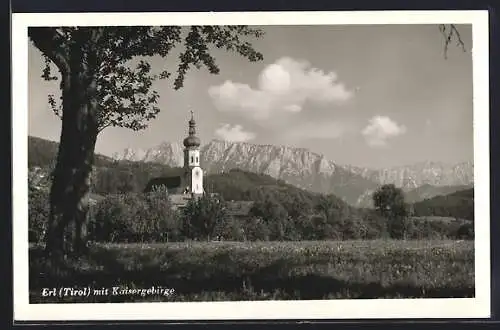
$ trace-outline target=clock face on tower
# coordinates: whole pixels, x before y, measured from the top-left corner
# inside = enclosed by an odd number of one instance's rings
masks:
[[[200,175],[200,173],[199,169],[195,169],[194,174],[197,179]]]

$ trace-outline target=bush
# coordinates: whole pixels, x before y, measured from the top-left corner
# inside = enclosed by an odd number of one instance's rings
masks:
[[[214,230],[214,236],[220,240],[241,241],[245,240],[245,234],[240,222],[237,218],[231,216],[227,216],[217,223]]]
[[[133,193],[114,195],[109,195],[98,203],[90,222],[89,231],[89,239],[99,242],[111,242],[115,243],[136,242],[163,242],[178,239],[179,226],[176,214],[171,208],[169,199],[164,194],[156,192],[152,192],[148,194]]]
[[[415,218],[417,219],[411,219],[411,230],[409,231],[408,238],[413,239],[474,239],[473,222],[467,222],[465,223],[459,220],[451,221],[448,219],[438,220],[440,219]]]
[[[366,227],[366,230],[364,234],[365,239],[376,239],[389,237],[387,226],[387,221],[381,216],[376,212],[372,210],[365,210],[362,216],[362,220]]]
[[[472,223],[467,223],[462,225],[461,225],[457,231],[457,238],[460,239],[468,239],[473,240],[475,235],[474,234],[474,224]]]
[[[418,219],[411,219],[412,224],[413,224],[411,232],[408,233],[408,238],[413,239],[442,239],[443,233],[436,231],[436,225],[433,225],[431,220],[426,219],[422,220]]]
[[[221,226],[227,217],[227,212],[224,201],[210,196],[204,196],[198,199],[191,199],[181,212],[182,224],[182,232],[184,236],[190,239],[207,240],[211,240],[213,236],[217,236],[216,228]]]
[[[270,231],[265,222],[261,218],[255,217],[251,217],[242,225],[244,232],[246,240],[251,241],[268,241],[270,236]]]
[[[43,241],[45,236],[45,233],[47,229],[50,210],[49,196],[50,196],[49,192],[44,190],[39,190],[31,189],[28,194],[28,213],[29,217],[28,221],[29,225],[29,243],[39,243]]]
[[[179,214],[171,209],[170,202],[163,191],[156,191],[149,193],[132,193],[109,195],[90,208],[88,232],[90,241],[115,243],[138,242],[155,242],[178,241],[186,238],[204,240],[217,238],[225,240],[242,241],[295,240],[332,240],[377,239],[387,237],[396,232],[400,233],[397,238],[416,239],[474,239],[473,223],[467,223],[446,219],[406,218],[399,223],[391,222],[376,210],[353,210],[339,207],[335,202],[328,199],[320,200],[321,204],[314,209],[309,208],[307,203],[302,205],[299,198],[286,200],[283,203],[269,196],[260,201],[255,202],[248,215],[243,220],[236,216],[230,216],[227,212],[224,201],[219,201],[211,197],[205,197],[197,202],[193,201]],[[44,240],[49,218],[49,190],[30,187],[29,194],[29,242],[38,244]]]

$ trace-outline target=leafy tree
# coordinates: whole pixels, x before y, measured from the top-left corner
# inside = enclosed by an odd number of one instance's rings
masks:
[[[365,239],[370,236],[370,229],[368,225],[364,221],[361,215],[354,214],[347,218],[342,229],[343,238],[344,240],[355,239]]]
[[[392,238],[403,238],[406,232],[407,220],[407,210],[403,191],[395,186],[394,184],[387,184],[382,186],[374,192],[373,197],[374,206],[378,213],[387,219],[388,223],[388,229],[389,233]]]
[[[317,202],[314,207],[315,211],[317,212],[327,221],[332,219],[334,211],[337,209],[337,204],[336,204],[333,196],[321,196]]]
[[[49,95],[49,102],[55,113],[62,119],[62,129],[50,199],[50,219],[45,250],[50,253],[83,252],[86,238],[85,225],[87,219],[85,197],[89,190],[91,172],[94,160],[94,152],[98,133],[108,126],[122,127],[138,130],[145,129],[148,121],[155,118],[160,110],[157,106],[159,94],[151,88],[154,80],[168,78],[172,72],[166,70],[154,75],[146,58],[154,56],[167,57],[172,49],[180,44],[184,46],[180,56],[174,86],[175,90],[181,88],[188,70],[192,67],[199,68],[206,66],[211,74],[217,74],[220,70],[210,52],[210,47],[236,52],[253,62],[264,58],[246,41],[242,41],[240,37],[261,37],[262,31],[244,26],[191,26],[184,37],[181,26],[150,27],[146,26],[120,27],[109,26],[105,27],[32,27],[28,30],[29,38],[42,53],[46,63],[42,76],[46,80],[58,79],[51,73],[51,62],[58,68],[61,80],[62,102],[58,105],[53,95]],[[72,239],[67,241],[64,235],[72,222],[74,230]]]
[[[29,202],[28,204],[29,210],[28,208],[29,215],[28,219],[29,227],[29,242],[35,243],[39,243],[43,241],[46,232],[49,214],[48,200],[49,196],[48,191],[34,189],[30,189],[28,193]]]
[[[287,232],[290,232],[290,225],[287,212],[283,205],[279,202],[273,198],[267,198],[262,201],[255,202],[249,212],[251,216],[256,217],[262,219],[265,223],[270,232],[270,240],[284,240],[287,236]]]
[[[172,208],[171,201],[167,198],[165,198],[165,192],[160,190],[155,190],[144,195],[145,203],[144,212],[146,216],[142,223],[146,224],[145,230],[154,241],[165,241],[171,238],[175,238],[178,230],[178,221],[176,212]]]
[[[462,239],[474,239],[474,224],[472,223],[466,223],[462,225],[461,225],[457,231],[457,238]]]
[[[137,207],[140,202],[136,195],[109,195],[98,203],[95,208],[94,216],[90,220],[89,224],[88,237],[92,240],[98,242],[127,242],[132,240],[132,223],[136,221]]]
[[[335,231],[333,227],[323,215],[313,215],[310,220],[313,231],[313,236],[312,234],[313,239],[317,240],[334,239],[339,239],[339,233]]]
[[[224,202],[210,196],[206,195],[198,199],[191,199],[186,206],[182,209],[182,213],[185,235],[186,237],[193,238],[204,238],[210,240],[215,231],[217,225],[227,220],[227,213],[224,204]]]
[[[240,221],[236,217],[230,216],[225,216],[221,221],[217,222],[214,231],[214,235],[218,237],[221,240],[225,240],[240,241],[244,240],[245,236],[244,230]]]
[[[137,193],[131,193],[115,195],[110,195],[98,202],[95,208],[95,213],[90,222],[89,231],[89,238],[95,241],[102,242],[162,242],[176,238],[179,227],[179,225],[176,213],[172,209],[169,199],[165,198],[165,195],[159,192],[152,192],[147,194]]]
[[[290,193],[287,199],[283,201],[283,205],[287,212],[290,217],[295,220],[300,218],[305,215],[311,214],[312,210],[312,204],[308,201],[302,196],[297,193]]]
[[[252,241],[268,241],[271,234],[269,229],[265,221],[258,217],[252,217],[242,224],[244,231],[245,240]]]

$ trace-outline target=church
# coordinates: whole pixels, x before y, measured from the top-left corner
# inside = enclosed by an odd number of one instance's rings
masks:
[[[203,183],[204,173],[200,164],[200,149],[201,141],[196,135],[196,122],[195,122],[193,113],[191,110],[191,119],[189,120],[188,135],[183,141],[184,149],[184,158],[182,176],[151,178],[146,187],[145,192],[149,192],[155,189],[165,189],[174,207],[178,208],[186,205],[189,200],[193,198],[199,198],[205,194]]]

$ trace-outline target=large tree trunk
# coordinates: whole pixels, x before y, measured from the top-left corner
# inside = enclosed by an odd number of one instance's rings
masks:
[[[56,165],[53,174],[53,179],[50,196],[51,205],[49,223],[46,241],[46,250],[49,254],[64,255],[71,253],[82,254],[86,245],[86,233],[88,202],[88,195],[90,187],[90,178],[92,171],[95,146],[98,130],[96,119],[97,104],[96,95],[96,63],[81,44],[76,44],[70,48],[68,57],[69,70],[62,75],[62,88],[63,104],[62,129]]]

